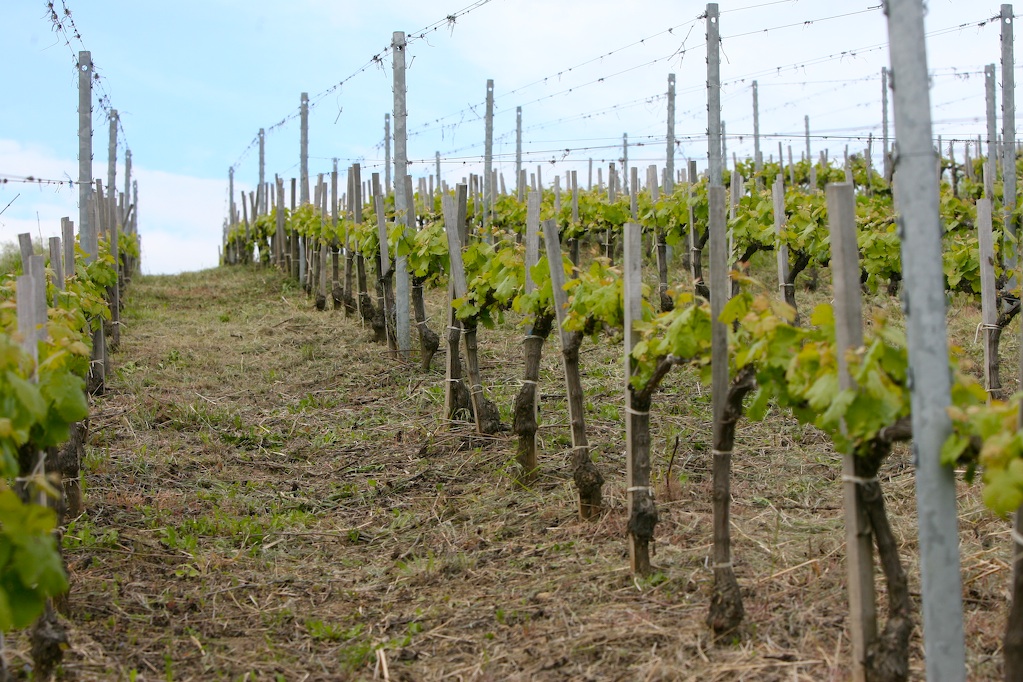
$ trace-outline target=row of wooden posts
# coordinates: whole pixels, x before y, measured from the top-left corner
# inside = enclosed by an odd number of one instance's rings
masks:
[[[910,366],[914,381],[911,393],[914,445],[921,454],[916,471],[925,654],[929,679],[966,679],[954,480],[937,456],[948,427],[949,379],[940,237],[932,229],[938,222],[935,165],[930,113],[922,9],[918,0],[890,0],[886,5],[892,71],[899,74],[898,84],[891,82],[899,150],[891,167],[899,172],[900,219],[903,239],[904,295],[914,302],[906,313]],[[719,417],[728,410],[728,362],[724,328],[716,321],[727,290],[725,199],[722,177],[725,138],[721,119],[720,18],[717,3],[707,4],[706,20],[710,221],[709,225],[712,315],[714,322],[713,378],[715,478],[715,530],[727,533],[727,501],[731,447]],[[850,627],[856,680],[865,679],[867,650],[877,633],[873,601],[873,569],[861,530],[857,500],[865,491],[855,475],[845,478],[847,526],[850,540]],[[647,544],[656,516],[649,485],[649,452],[641,437],[650,417],[647,409],[627,396],[628,480],[632,566],[639,572],[649,565]],[[395,32],[394,42],[396,150],[394,164],[400,175],[396,208],[401,221],[411,202],[411,182],[404,179],[407,166],[404,54],[404,34]],[[290,266],[311,289],[325,277],[323,245],[304,245],[285,235],[273,248],[286,263],[285,242],[292,256]],[[1012,5],[1002,5],[1003,80],[1004,149],[1015,150],[1011,46]],[[630,221],[624,231],[628,296],[627,347],[633,337],[640,227]],[[829,188],[829,216],[838,225],[843,214],[849,226],[853,226],[852,201],[850,188]],[[728,543],[714,546],[715,581],[732,575]],[[448,224],[464,225],[460,198],[445,198]],[[449,340],[465,333],[467,354],[472,354],[471,330],[449,323]],[[484,200],[492,207],[494,177],[488,165],[484,179]],[[847,311],[848,327],[842,345],[854,344],[857,315]],[[483,394],[469,359],[470,402]],[[832,238],[855,251],[855,236],[851,228]],[[1015,188],[1015,163],[1004,163],[1005,183]],[[307,134],[303,115],[303,177],[307,177]],[[463,284],[454,265],[451,273],[453,296]],[[392,267],[399,281],[408,274],[398,259]],[[990,146],[996,138],[989,114],[989,158],[996,156]],[[408,311],[399,286],[395,310]],[[451,381],[451,366],[448,377],[450,402],[457,397],[450,393],[462,381]],[[1007,213],[1014,209],[1015,191],[1006,195]],[[454,262],[461,252],[456,242],[449,249]],[[858,287],[846,282],[845,292],[858,291]],[[845,276],[860,270],[850,263]],[[842,258],[837,247],[832,260]],[[469,190],[456,188],[456,196]]]
[[[715,375],[713,394],[723,396],[715,401],[713,434],[715,506],[714,574],[719,589],[738,591],[728,539],[730,470],[737,417],[741,414],[741,392],[748,392],[754,386],[748,372],[740,378],[728,375],[727,330],[717,319],[731,291],[727,274],[724,188],[714,187],[710,196],[710,296],[714,326]],[[592,518],[600,511],[603,477],[590,460],[583,407],[584,402],[578,356],[582,335],[563,330],[566,300],[559,233],[555,220],[540,221],[540,193],[529,193],[525,237],[527,273],[539,260],[541,231],[546,246],[556,300],[555,311],[565,372],[572,440],[570,463],[579,496],[577,509],[581,518]],[[467,295],[467,284],[460,254],[467,241],[467,187],[459,184],[452,195],[443,196],[444,224],[459,227],[448,231],[451,264],[446,339],[448,344],[445,383],[445,418],[453,422],[472,415],[480,432],[490,428],[483,422],[497,413],[483,395],[474,325],[461,323],[455,318],[453,300]],[[626,406],[627,482],[630,516],[630,554],[633,571],[642,574],[651,571],[650,550],[657,514],[650,479],[650,413],[652,393],[640,396],[628,387],[625,392]],[[836,278],[836,312],[843,346],[857,346],[863,341],[853,188],[851,184],[829,186],[828,197],[834,252],[832,262]],[[526,483],[536,470],[536,406],[540,350],[552,328],[551,320],[534,320],[524,338],[525,372],[522,389],[516,401],[516,432],[520,435],[519,462]],[[856,586],[863,604],[864,642],[876,635],[871,538],[856,485],[855,455],[850,451],[845,457],[848,534],[852,538],[850,562],[860,565]],[[642,226],[631,221],[624,227],[625,355],[627,359],[638,338],[633,326],[641,314]],[[317,271],[316,256],[307,265],[309,291],[319,281],[318,297],[324,290],[327,247],[311,247],[322,263]],[[271,246],[274,263],[288,270],[287,249]],[[717,615],[719,626],[741,617],[741,600],[737,611]],[[468,373],[466,384],[460,357],[461,336],[464,340]],[[288,237],[278,231],[278,245],[288,245]],[[390,265],[382,265],[379,272],[386,277]],[[532,422],[523,431],[521,420]],[[526,285],[528,292],[533,285],[530,277]],[[850,381],[843,367],[843,382]],[[320,197],[327,190],[321,183]]]
[[[105,388],[105,378],[110,368],[110,351],[116,350],[120,342],[120,313],[123,289],[138,270],[140,263],[133,255],[116,253],[117,227],[137,238],[137,218],[132,206],[125,206],[123,193],[117,206],[111,205],[103,194],[101,181],[96,180],[96,190],[90,209],[101,233],[106,236],[116,263],[117,281],[107,289],[106,297],[112,318],[93,333],[93,352],[86,389],[91,394],[101,393]],[[47,256],[35,254],[30,233],[18,234],[23,274],[17,278],[17,303],[18,327],[24,349],[38,362],[38,342],[46,340],[47,306]],[[62,471],[64,483],[64,504],[71,517],[82,512],[79,475],[85,435],[85,425],[77,424],[72,427],[72,437],[59,456],[53,453],[56,460],[48,463],[47,469]],[[52,274],[51,282],[59,297],[64,290],[68,279],[75,276],[79,260],[76,256],[75,223],[65,216],[61,221],[61,237],[50,237],[47,243],[49,270]]]

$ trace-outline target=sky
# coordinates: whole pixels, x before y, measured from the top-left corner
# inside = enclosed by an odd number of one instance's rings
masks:
[[[621,164],[627,134],[629,166],[665,166],[668,74],[676,74],[676,168],[690,157],[706,167],[706,3],[683,0],[388,0],[376,4],[343,0],[292,0],[285,4],[263,0],[179,0],[168,3],[120,0],[54,0],[71,40],[55,30],[45,1],[7,0],[0,7],[0,60],[4,65],[5,94],[0,100],[0,243],[16,241],[18,233],[29,232],[37,239],[58,235],[62,215],[78,221],[77,190],[65,182],[78,178],[77,52],[90,49],[99,79],[94,90],[94,177],[107,181],[108,107],[120,112],[116,185],[123,190],[125,149],[130,149],[138,192],[143,274],[173,273],[215,267],[227,212],[229,168],[234,168],[236,192],[255,189],[259,177],[257,133],[265,128],[265,173],[289,179],[299,174],[300,93],[310,93],[310,174],[329,173],[336,157],[343,176],[351,163],[360,163],[364,180],[384,168],[384,116],[394,109],[390,43],[395,30],[407,33],[408,168],[415,179],[435,173],[435,153],[440,152],[442,179],[452,184],[482,169],[486,81],[495,80],[494,165],[510,189],[515,183],[516,107],[522,107],[524,167],[549,187],[555,176],[576,169],[581,187],[589,181],[590,159],[606,178],[608,163]],[[749,157],[753,151],[753,80],[757,82],[762,155],[777,157],[779,142],[797,158],[805,151],[804,116],[810,116],[811,154],[863,153],[868,134],[880,139],[882,128],[881,69],[889,64],[887,24],[879,0],[738,0],[720,3],[722,106],[728,156]],[[956,141],[956,157],[986,129],[983,67],[1001,59],[999,4],[980,0],[928,0],[925,24],[935,137]],[[26,177],[65,181],[63,185],[19,182]],[[880,141],[873,145],[875,166],[881,163]]]

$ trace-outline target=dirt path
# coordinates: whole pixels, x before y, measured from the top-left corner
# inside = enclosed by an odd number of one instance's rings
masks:
[[[690,377],[679,375],[656,401],[655,466],[661,515],[654,577],[635,581],[627,571],[619,357],[606,348],[590,346],[584,356],[597,463],[607,479],[607,511],[596,523],[577,522],[567,460],[568,430],[555,350],[546,349],[542,379],[542,478],[534,490],[520,490],[508,474],[515,453],[511,436],[484,441],[442,427],[442,357],[430,375],[387,358],[355,321],[338,312],[316,313],[303,294],[271,272],[240,268],[171,277],[149,277],[133,284],[108,394],[96,404],[85,476],[86,512],[66,533],[73,643],[63,668],[66,679],[283,680],[811,680],[846,679],[848,661],[838,459],[817,433],[785,420],[742,428],[733,489],[736,567],[746,602],[747,626],[731,641],[714,643],[704,625],[711,575],[704,562],[709,549],[709,397]],[[971,679],[995,679],[1008,573],[1002,523],[980,510],[974,491],[964,495],[963,547]],[[485,376],[507,420],[520,373],[520,331],[511,326],[481,333]],[[885,489],[907,557],[915,549],[912,476],[902,460],[886,471]],[[922,679],[918,632],[914,633],[914,679]],[[680,437],[668,491],[665,465]]]

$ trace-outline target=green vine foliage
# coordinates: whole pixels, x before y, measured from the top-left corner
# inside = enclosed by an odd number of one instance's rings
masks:
[[[638,213],[638,222],[648,229],[660,230],[665,235],[671,234],[676,235],[683,234],[688,226],[688,208],[686,202],[678,195],[661,194],[655,202],[648,193],[644,192],[637,197]]]
[[[510,305],[515,293],[524,288],[523,246],[512,241],[501,242],[496,246],[484,241],[473,241],[461,251],[468,291],[465,296],[453,301],[458,319],[465,321],[474,321],[489,328],[503,320],[503,313]]]
[[[975,395],[973,402],[959,401],[949,409],[953,430],[942,449],[942,463],[950,467],[965,468],[967,480],[973,480],[979,469],[983,486],[983,499],[986,506],[997,514],[1004,516],[1016,511],[1023,502],[1023,432],[1018,424],[1023,393],[1016,393],[1007,401],[993,400],[986,403],[983,395]]]
[[[801,422],[813,424],[827,433],[840,450],[863,449],[886,427],[910,413],[909,391],[906,387],[907,355],[901,334],[880,315],[870,326],[863,347],[847,352],[848,370],[853,380],[852,388],[841,389],[833,314],[830,305],[819,305],[812,313],[809,328],[794,327],[786,317],[778,314],[778,306],[756,302],[746,306],[738,297],[729,304],[723,319],[740,324],[752,341],[739,349],[735,361],[741,366],[752,362],[757,368],[758,390],[749,409],[750,418],[762,419],[770,401],[791,411]]]
[[[531,320],[542,315],[551,317],[555,316],[553,286],[547,256],[541,256],[536,264],[530,270],[530,276],[534,284],[533,292],[526,293],[524,288],[517,292],[511,303],[512,309],[525,316],[527,323]],[[569,273],[571,271],[571,261],[563,256],[563,264],[567,264]]]
[[[672,198],[681,202],[685,205],[686,216],[685,222],[679,223],[677,229],[667,231],[666,242],[676,248],[688,248],[686,239],[690,230],[694,231],[697,237],[702,237],[706,230],[709,218],[709,201],[708,190],[709,184],[705,178],[701,178],[699,182],[690,184],[687,190],[675,193]],[[692,225],[688,224],[691,210]]]
[[[569,298],[564,327],[567,331],[578,332],[595,337],[606,329],[621,330],[624,326],[623,285],[621,269],[611,266],[607,258],[595,258],[587,269],[579,271],[576,277],[567,281],[565,287],[569,294]]]
[[[502,195],[496,198],[494,209],[494,218],[491,226],[494,231],[495,238],[499,240],[511,238],[518,234],[523,234],[526,220],[526,202],[519,202],[514,195]]]
[[[603,233],[609,230],[616,235],[620,234],[625,223],[631,220],[631,209],[628,195],[619,195],[613,203],[609,201],[606,193],[596,191],[580,192],[579,201],[579,222],[573,229],[566,232],[565,238],[577,237],[587,234],[596,234]]]
[[[409,269],[414,277],[430,287],[438,287],[447,283],[450,266],[450,257],[446,231],[442,221],[437,220],[426,224],[423,229],[413,232],[409,231],[405,232],[404,239],[400,239],[400,228],[393,227],[388,240],[399,244],[398,254],[406,256]]]
[[[735,217],[729,220],[728,225],[732,235],[736,257],[746,254],[752,254],[762,250],[773,250],[777,239],[774,223],[774,210],[770,193],[766,191],[759,191],[740,197],[735,212]]]
[[[140,248],[137,234],[119,228],[118,235],[118,249],[122,266],[125,265],[125,259],[129,257],[138,262],[140,258]]]
[[[685,292],[676,297],[674,309],[666,313],[654,314],[653,310],[644,297],[641,319],[634,321],[634,329],[641,335],[631,352],[632,368],[630,383],[634,390],[642,390],[647,387],[659,363],[669,357],[697,366],[701,372],[701,380],[708,382],[710,378],[711,334],[711,320],[709,303],[702,299],[696,299],[691,293]]]
[[[722,319],[728,324],[734,371],[750,364],[756,368],[758,387],[747,412],[759,419],[773,404],[826,431],[839,447],[863,450],[883,428],[909,415],[910,403],[906,380],[907,359],[903,334],[882,315],[870,324],[864,346],[846,355],[854,387],[840,390],[833,315],[828,305],[813,310],[808,327],[794,327],[792,309],[771,297],[746,292],[757,285],[747,280],[741,293],[729,301]],[[948,465],[965,466],[970,476],[982,471],[986,504],[999,513],[1010,512],[1023,501],[1023,438],[1015,427],[1020,398],[989,404],[977,383],[956,372],[953,387],[953,432],[942,455]],[[525,295],[523,249],[517,238],[524,233],[526,205],[510,195],[496,198],[492,226],[496,244],[476,239],[463,250],[469,292],[456,302],[458,318],[493,325],[510,308],[527,317],[553,311],[553,295],[545,257],[531,272],[538,288]],[[810,184],[811,162],[804,159],[793,166],[795,186],[785,189],[786,225],[779,235],[775,230],[771,192],[757,187],[752,161],[738,164],[747,186],[729,226],[734,246],[732,258],[787,245],[792,252],[807,257],[809,267],[826,265],[831,257],[825,189],[828,183],[845,181],[844,167],[816,163],[816,188]],[[641,336],[632,353],[634,389],[644,387],[665,357],[695,365],[708,376],[711,320],[707,303],[682,293],[672,311],[657,315],[646,302],[637,328]],[[901,248],[891,189],[877,168],[868,176],[865,158],[853,154],[850,161],[856,192],[856,224],[863,284],[872,292],[901,280]],[[984,192],[980,180],[984,159],[975,159],[976,182],[960,178],[958,197],[947,183],[942,183],[939,208],[943,227],[943,269],[948,290],[980,295],[975,202]],[[623,328],[622,273],[601,257],[579,272],[563,257],[569,298],[565,329],[595,335]],[[639,194],[637,220],[650,232],[657,230],[676,248],[687,248],[690,230],[703,237],[708,217],[707,180],[703,177],[653,201],[647,193]],[[600,191],[579,191],[579,219],[573,222],[571,192],[563,192],[560,210],[555,216],[553,191],[543,192],[541,215],[557,218],[563,239],[616,237],[631,218],[630,200],[624,195],[612,202]],[[407,231],[402,238],[392,224],[389,245],[406,258],[414,276],[430,286],[444,286],[450,269],[447,243],[437,195],[421,217],[422,229]],[[335,229],[308,205],[288,215],[288,228],[308,237],[343,240],[347,230],[354,238],[354,246],[370,257],[380,248],[372,207],[360,226],[344,218]],[[995,183],[994,236],[997,254],[1004,246],[1000,180]],[[782,172],[789,181],[788,168],[767,162],[759,175],[764,189]],[[83,296],[84,319],[96,319],[99,305]],[[260,239],[259,220],[249,239]],[[473,205],[470,220],[479,222]]]
[[[28,478],[45,491],[56,493],[47,480],[32,476],[32,471],[23,469],[25,462],[34,462],[40,451],[60,445],[69,438],[70,425],[88,416],[88,405],[84,391],[91,353],[92,332],[110,313],[104,299],[106,289],[116,283],[116,271],[105,242],[101,242],[100,255],[87,266],[80,250],[64,292],[49,285],[47,294],[49,309],[45,340],[37,343],[38,364],[23,347],[17,327],[16,282],[12,277],[0,281],[0,416],[0,497],[0,631],[27,626],[42,613],[46,600],[67,590],[68,582],[53,535],[57,517],[51,508],[23,500],[10,485],[13,478]]]

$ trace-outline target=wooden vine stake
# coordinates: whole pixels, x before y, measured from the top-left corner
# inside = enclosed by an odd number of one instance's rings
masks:
[[[859,263],[856,238],[854,186],[849,183],[833,183],[826,186],[833,282],[835,328],[840,390],[853,388],[853,380],[847,369],[846,350],[863,346],[862,311]],[[865,664],[867,649],[875,640],[877,632],[871,532],[856,474],[855,450],[851,449],[843,455],[843,488],[847,554],[848,592],[850,608],[849,633],[852,649],[852,678],[858,682],[867,680]]]
[[[577,171],[571,171],[572,193],[572,225],[576,227],[579,223],[579,191]],[[574,237],[569,240],[568,246],[570,259],[574,265],[578,265],[579,261],[579,239]]]
[[[998,399],[1002,397],[999,369],[998,349],[1002,327],[998,324],[997,287],[995,278],[992,221],[992,203],[990,198],[977,199],[976,207],[980,265],[982,322],[979,331],[983,330],[984,339],[985,387],[990,397]]]
[[[18,326],[18,330],[22,337],[22,348],[33,358],[33,364],[38,363],[38,324],[36,318],[36,280],[32,275],[31,255],[23,261],[23,269],[25,273],[16,279],[16,307]]]
[[[283,179],[276,177],[275,180],[276,184],[275,245],[274,252],[275,264],[279,269],[284,270],[285,257],[284,254],[284,246],[286,241],[284,200],[283,202],[284,188]]]
[[[472,403],[468,389],[462,379],[459,352],[462,325],[455,316],[454,300],[460,296],[457,292],[461,291],[463,296],[467,288],[461,256],[461,247],[466,240],[467,186],[463,184],[456,185],[455,196],[447,195],[442,196],[442,208],[448,241],[450,259],[449,300],[447,316],[447,344],[445,402],[444,414],[449,423],[456,421],[466,421],[465,416],[474,419]]]
[[[63,292],[65,285],[65,279],[61,248],[61,237],[50,237],[48,241],[48,248],[51,268],[54,274],[53,279],[53,283],[58,292]]]
[[[650,547],[658,517],[650,480],[650,443],[649,420],[650,396],[648,392],[636,392],[631,384],[633,369],[631,354],[640,337],[636,324],[642,320],[642,226],[629,221],[624,226],[624,270],[623,275],[625,356],[626,444],[627,505],[629,509],[628,529],[631,571],[636,575],[647,575],[651,572]]]
[[[339,176],[337,160],[335,158],[331,174],[330,212],[333,237],[330,244],[331,258],[331,280],[330,291],[333,308],[335,310],[341,309],[343,305],[343,290],[341,286],[341,272],[340,259],[341,255],[340,240],[338,235],[339,211]]]
[[[674,309],[674,302],[668,292],[669,285],[668,260],[668,249],[665,239],[664,229],[657,225],[654,233],[656,261],[658,273],[658,295],[660,310],[665,313]],[[657,176],[657,169],[655,165],[650,165],[647,172],[647,183],[650,192],[652,204],[656,206],[659,199]]]
[[[365,255],[361,250],[357,250],[355,256],[355,272],[358,295],[358,308],[364,324],[370,326],[374,334],[374,341],[381,343],[386,343],[386,333],[381,318],[379,318],[368,289],[368,284]],[[360,225],[363,221],[363,205],[361,195],[361,172],[359,164],[353,164],[350,169],[351,185],[352,192],[348,195],[354,223]]]
[[[537,445],[536,441],[538,398],[537,386],[543,345],[552,328],[552,315],[540,313],[528,324],[523,342],[524,372],[523,385],[516,398],[514,416],[514,431],[519,437],[517,455],[520,483],[529,484],[535,480],[537,467]],[[525,250],[525,292],[529,295],[536,287],[530,271],[539,261],[540,221],[540,195],[536,192],[529,192],[527,207]]]
[[[83,510],[80,481],[80,465],[84,455],[85,441],[87,437],[87,421],[71,423],[69,440],[59,447],[58,464],[61,472],[64,503],[62,510],[65,518],[72,518],[81,514]],[[61,220],[63,240],[50,238],[50,254],[54,272],[54,284],[58,291],[64,292],[68,279],[75,276],[75,251],[74,222],[66,217]],[[54,254],[55,244],[58,254]],[[63,266],[59,268],[63,256]]]
[[[63,258],[64,266],[65,285],[67,279],[75,276],[75,241],[74,222],[67,217],[61,218]]]
[[[44,257],[32,255],[22,264],[26,274],[19,276],[16,281],[16,307],[18,330],[22,337],[22,347],[31,356],[33,363],[33,373],[30,379],[33,383],[38,383],[39,343],[49,339],[46,325],[48,318]],[[30,477],[44,477],[46,473],[46,453],[41,450],[34,452],[19,452],[18,457],[21,478],[15,483],[15,489],[24,500],[28,502]],[[44,490],[40,488],[37,503],[43,506],[48,506],[48,499]]]
[[[315,244],[315,281],[316,285],[315,302],[316,309],[322,311],[326,309],[328,272],[327,261],[327,244],[322,236],[317,238]],[[319,220],[321,227],[320,232],[321,236],[324,231],[324,227],[328,218],[327,210],[328,198],[325,184],[321,173],[318,178],[316,194],[317,200],[317,209],[320,215]]]
[[[395,316],[395,305],[393,279],[393,269],[388,242],[388,235],[385,217],[385,206],[379,173],[372,173],[372,182],[374,201],[374,210],[377,220],[379,246],[378,253],[378,270],[383,292],[383,311],[388,347],[391,352],[396,354],[398,349],[396,337]]]
[[[781,236],[785,228],[786,219],[785,210],[785,190],[782,178],[778,175],[772,187],[772,195],[775,232],[778,237],[777,248],[777,268],[779,285],[786,303],[796,309],[794,285],[790,280],[789,255],[788,245],[782,241]]]
[[[469,391],[477,432],[481,434],[492,434],[498,432],[502,427],[496,405],[484,396],[478,357],[477,322],[475,318],[468,318],[461,323],[462,335],[465,341],[466,361],[470,384]],[[463,241],[458,233],[450,228],[451,222],[446,219],[450,264],[450,274],[453,285],[451,309],[454,310],[454,300],[464,298],[468,291],[462,255]],[[461,217],[460,205],[458,209],[450,211],[453,215],[457,214],[456,220]],[[452,313],[452,326],[457,322]],[[457,222],[460,228],[465,222]]]
[[[608,205],[613,205],[617,199],[617,182],[616,184],[617,176],[615,162],[610,162],[608,168],[608,178],[607,199]],[[614,231],[612,227],[608,227],[605,234],[604,255],[608,260],[613,265],[616,246],[614,239]]]
[[[421,350],[421,367],[423,371],[429,371],[434,356],[439,348],[440,342],[439,336],[429,326],[426,312],[423,288],[424,278],[415,276],[414,273],[410,273],[411,281],[410,298],[416,323],[416,328]],[[411,175],[404,175],[404,182],[407,196],[413,196]],[[415,228],[413,218],[412,225],[406,227],[406,231]],[[425,196],[425,192],[421,192],[421,196]],[[410,201],[410,206],[414,205]]]
[[[30,233],[20,233],[18,236],[21,259],[23,267],[23,274],[28,274],[28,270],[30,259],[34,252],[34,248],[32,242]]]
[[[91,395],[102,395],[105,391],[106,364],[106,355],[107,351],[105,325],[99,323],[93,333],[93,346],[89,377],[87,381],[87,389]],[[101,182],[98,178],[95,182],[95,192],[90,198],[91,224],[95,233],[91,236],[94,245],[91,259],[87,258],[87,263],[93,262],[98,255],[99,245],[99,232],[102,222],[100,210],[103,195]]]
[[[352,235],[353,231],[351,221],[345,224],[345,237],[344,250],[345,254],[344,271],[344,281],[342,297],[346,319],[356,312],[356,300],[354,292],[355,282],[355,258]],[[347,190],[346,194],[349,198],[353,196],[353,184],[354,173],[353,168],[349,167],[347,175]],[[351,206],[348,206],[347,214],[350,220],[352,215]]]
[[[559,235],[555,219],[543,221],[543,232],[551,279],[555,310],[561,345],[572,440],[571,460],[574,481],[579,495],[579,516],[581,520],[595,519],[601,510],[603,477],[590,459],[584,412],[584,399],[579,362],[579,350],[583,336],[580,332],[570,332],[564,329],[564,324],[568,302],[565,288],[566,276]]]
[[[299,265],[298,236],[295,228],[289,228],[286,224],[286,258],[287,266],[286,273],[293,279],[298,279]],[[289,188],[290,187],[289,201],[287,203],[290,210],[290,215],[294,215],[296,209],[297,193],[297,182],[295,178],[290,178]],[[282,206],[286,203],[281,195],[280,200]]]
[[[708,238],[706,228],[701,235],[698,231],[695,210],[695,188],[699,181],[698,175],[696,171],[696,162],[691,160],[689,164],[688,176],[689,180],[688,189],[688,225],[689,247],[683,254],[684,264],[690,271],[695,294],[709,299],[709,288],[704,280],[703,266],[702,262],[703,250]]]
[[[754,385],[752,372],[747,368],[733,385],[730,378],[730,362],[728,346],[728,327],[719,320],[730,295],[726,226],[726,191],[722,185],[711,185],[708,189],[709,210],[708,225],[710,248],[711,354],[712,378],[712,487],[713,531],[712,562],[714,582],[707,622],[716,634],[726,634],[735,630],[745,616],[741,594],[733,568],[730,529],[730,491],[731,463],[736,422],[741,414],[743,397]]]

